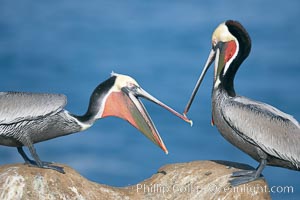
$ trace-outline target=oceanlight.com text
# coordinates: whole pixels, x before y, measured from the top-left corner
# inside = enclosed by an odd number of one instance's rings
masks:
[[[250,185],[246,184],[235,187],[228,186],[222,187],[216,184],[209,184],[206,186],[200,186],[187,183],[187,184],[182,185],[178,185],[174,184],[175,185],[170,186],[159,184],[137,184],[134,189],[139,193],[158,193],[162,194],[171,193],[199,193],[203,192],[218,193],[230,193],[228,192],[237,193],[248,193],[253,195],[261,193],[273,193],[290,194],[295,192],[295,190],[293,186],[271,186],[269,187],[265,185],[264,186],[260,185]]]

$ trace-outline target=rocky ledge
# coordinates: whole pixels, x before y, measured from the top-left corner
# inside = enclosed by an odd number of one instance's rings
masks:
[[[194,162],[172,164],[166,165],[160,168],[156,174],[149,178],[135,185],[124,187],[113,187],[92,182],[83,177],[70,167],[63,165],[59,165],[64,167],[66,174],[62,174],[52,170],[48,170],[31,167],[21,164],[6,165],[0,166],[0,199],[76,199],[81,200],[86,199],[88,200],[99,199],[174,199],[178,200],[183,199],[246,199],[270,199],[269,189],[266,181],[262,179],[236,187],[230,187],[228,181],[232,172],[242,169],[249,169],[249,166],[242,164],[224,161],[192,161]]]

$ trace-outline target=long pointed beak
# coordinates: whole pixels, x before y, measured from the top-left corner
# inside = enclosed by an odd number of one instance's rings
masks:
[[[127,105],[129,109],[129,113],[127,113],[127,118],[131,120],[128,121],[135,127],[139,130],[148,138],[154,143],[157,145],[168,154],[168,151],[164,144],[164,143],[154,124],[146,110],[143,104],[138,98],[138,97],[142,97],[151,101],[166,109],[175,115],[183,120],[192,124],[192,121],[190,120],[186,117],[180,114],[151,95],[140,87],[135,88],[134,91],[126,87],[121,90],[129,97],[130,101],[127,101]]]
[[[184,115],[185,116],[189,110],[192,103],[199,88],[206,73],[208,69],[214,60],[216,55],[215,51],[213,49],[211,50],[205,65],[198,80],[196,84],[189,100],[187,104],[183,113]]]
[[[126,87],[123,87],[121,92],[114,92],[110,93],[106,100],[106,101],[102,115],[102,117],[113,116],[119,117],[127,121],[136,128],[154,143],[158,146],[168,155],[168,151],[161,137],[149,115],[146,110],[143,104],[138,97],[142,97],[147,99],[161,106],[177,116],[182,119],[190,123],[193,123],[188,118],[180,114],[161,102],[139,87],[130,88]]]
[[[131,101],[126,103],[129,109],[129,113],[126,114],[128,115],[132,115],[127,117],[132,119],[128,121],[141,132],[149,139],[155,144],[161,148],[168,155],[168,151],[162,139],[153,122],[143,104],[138,98],[131,93],[127,93],[130,100]]]

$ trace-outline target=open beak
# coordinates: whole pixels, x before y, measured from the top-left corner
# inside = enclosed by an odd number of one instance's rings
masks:
[[[200,84],[201,84],[208,69],[217,56],[216,55],[216,51],[213,49],[211,50],[205,65],[197,82],[195,86],[191,96],[187,104],[183,113],[184,115],[185,116],[189,110],[192,103],[199,88]],[[216,72],[215,74],[215,80],[216,78]],[[218,48],[217,51],[219,51]]]
[[[105,106],[104,113],[105,116],[116,116],[122,118],[126,120],[141,132],[154,143],[158,146],[168,155],[168,151],[154,124],[146,110],[143,104],[138,97],[142,97],[147,99],[157,104],[166,109],[180,118],[187,122],[192,123],[188,118],[180,114],[151,95],[139,87],[130,88],[128,87],[123,87],[121,92],[112,92],[106,101],[107,102]]]

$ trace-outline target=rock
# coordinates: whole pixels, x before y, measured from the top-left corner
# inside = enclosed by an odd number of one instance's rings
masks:
[[[80,200],[87,199],[87,200],[100,199],[174,199],[178,200],[183,199],[257,199],[270,199],[269,189],[266,181],[262,179],[233,188],[229,186],[228,182],[231,172],[243,169],[249,169],[250,167],[246,165],[224,161],[194,161],[187,163],[170,164],[160,168],[157,173],[150,178],[132,186],[124,187],[113,187],[92,182],[83,177],[70,167],[61,165],[65,170],[66,174],[62,174],[52,170],[42,169],[21,164],[6,165],[0,166],[0,199],[76,199]]]

